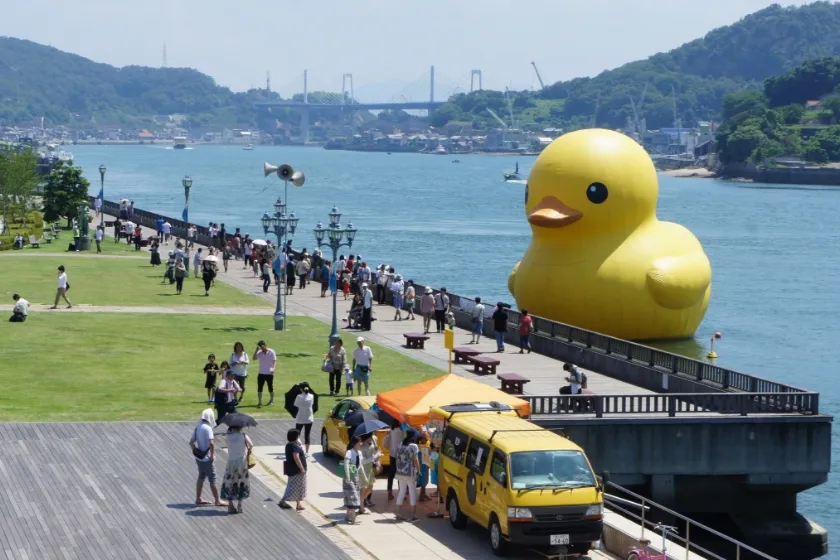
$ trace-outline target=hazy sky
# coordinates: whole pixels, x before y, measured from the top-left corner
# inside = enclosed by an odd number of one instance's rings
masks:
[[[469,90],[470,69],[482,69],[485,87],[522,89],[538,86],[530,61],[535,60],[546,83],[593,74],[677,46],[773,3],[766,0],[645,0],[638,2],[627,0],[352,0],[29,0],[24,3],[0,0],[17,8],[1,8],[0,35],[25,38],[118,66],[132,64],[161,66],[163,43],[167,44],[168,65],[194,67],[236,91],[264,85],[267,70],[271,72],[272,88],[284,95],[293,94],[292,86],[302,80],[303,68],[309,69],[310,89],[340,90],[342,73],[353,73],[358,99],[383,102],[420,77],[434,64],[442,95],[448,91],[444,84]],[[806,2],[779,2],[786,5]]]

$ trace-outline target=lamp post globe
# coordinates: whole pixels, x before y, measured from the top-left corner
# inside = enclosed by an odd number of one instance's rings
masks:
[[[100,202],[100,227],[104,229],[104,181],[106,170],[105,164],[101,164],[99,167],[100,176],[101,180],[101,188],[99,196]]]

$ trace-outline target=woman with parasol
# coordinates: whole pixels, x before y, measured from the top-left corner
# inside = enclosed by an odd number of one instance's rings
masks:
[[[241,431],[245,427],[258,425],[256,420],[246,414],[234,413],[225,416],[221,422],[230,426],[227,434],[228,460],[222,484],[221,493],[222,498],[229,501],[228,508],[228,513],[242,513],[243,509],[242,502],[250,496],[250,490],[249,469],[255,462],[252,457],[253,444],[250,438]],[[234,508],[234,501],[238,502]]]
[[[362,487],[367,487],[368,483],[364,469],[361,466],[361,440],[358,436],[353,436],[348,443],[347,450],[342,464],[343,468],[343,489],[344,503],[346,510],[346,519],[348,524],[356,524],[356,515],[361,506],[360,493]]]

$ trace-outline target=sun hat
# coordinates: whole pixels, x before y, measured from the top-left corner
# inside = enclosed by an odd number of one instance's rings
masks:
[[[425,294],[430,294],[434,291],[429,287],[426,287],[425,290]]]
[[[365,338],[361,336],[360,335],[357,339],[357,342],[364,342],[365,340]]]

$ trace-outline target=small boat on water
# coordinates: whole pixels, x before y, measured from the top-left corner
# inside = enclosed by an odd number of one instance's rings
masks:
[[[518,162],[517,160],[516,164],[515,171],[511,172],[505,172],[503,173],[505,181],[520,180],[521,178]]]
[[[459,159],[456,159],[452,160],[452,163],[460,163],[460,160]]]
[[[244,145],[243,150],[250,151],[254,150],[254,147],[251,143]]]
[[[173,138],[173,149],[180,150],[186,149],[187,145],[187,138],[182,136],[177,136]]]
[[[443,146],[439,144],[431,153],[433,155],[448,155],[447,151]]]

